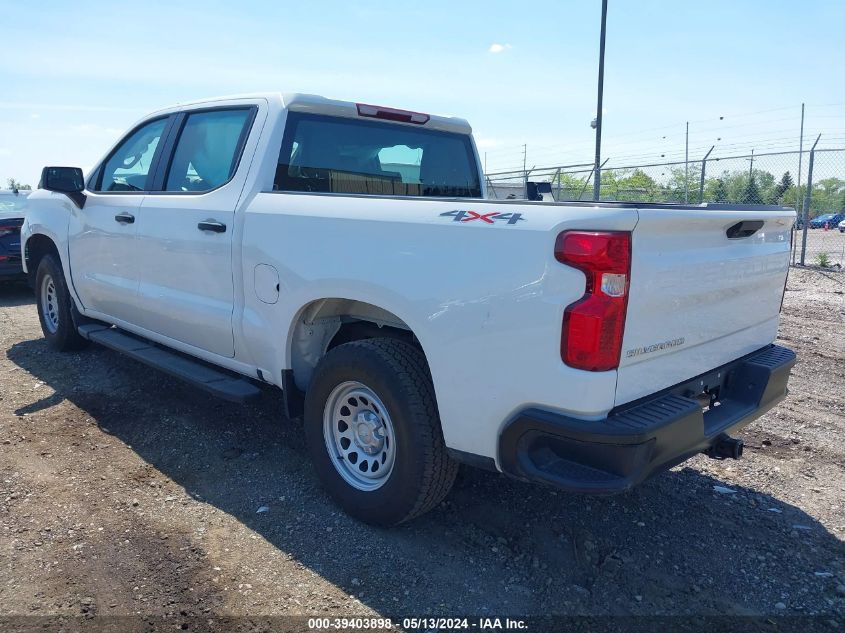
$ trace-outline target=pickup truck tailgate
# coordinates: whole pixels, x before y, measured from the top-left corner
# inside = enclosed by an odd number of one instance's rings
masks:
[[[720,206],[716,208],[638,209],[639,220],[632,236],[632,260],[627,314],[616,391],[616,406],[621,405],[692,378],[770,344],[776,337],[780,307],[789,263],[790,234],[795,215],[791,209],[741,210]]]

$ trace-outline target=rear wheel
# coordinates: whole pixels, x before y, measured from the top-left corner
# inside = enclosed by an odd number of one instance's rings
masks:
[[[39,319],[45,338],[50,346],[59,351],[71,351],[87,347],[88,341],[79,335],[74,318],[76,310],[68,291],[60,262],[54,254],[48,253],[40,261],[36,272],[35,287]]]
[[[305,428],[310,452],[320,479],[331,495],[347,513],[365,522],[384,526],[394,525],[423,514],[437,505],[450,490],[457,471],[457,464],[447,456],[428,368],[423,355],[416,347],[402,340],[378,338],[347,343],[332,349],[318,365],[307,393],[305,407]]]

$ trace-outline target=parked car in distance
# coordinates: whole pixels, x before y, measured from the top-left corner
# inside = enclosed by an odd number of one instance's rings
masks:
[[[845,233],[845,219],[844,219],[838,224],[838,228],[841,233]]]
[[[391,526],[435,508],[453,485],[459,462],[580,493],[620,493],[702,451],[714,458],[739,458],[743,442],[728,435],[785,398],[794,352],[774,344],[789,263],[794,210],[780,206],[489,200],[471,129],[466,120],[308,95],[279,93],[199,101],[167,108],[141,119],[85,177],[77,167],[45,167],[22,231],[26,267],[34,281],[40,323],[49,346],[62,352],[97,342],[227,399],[241,401],[260,395],[259,383],[280,387],[288,419],[303,416],[302,431],[318,476],[339,505],[359,520]]]
[[[835,228],[845,217],[845,213],[840,213],[836,214],[830,213],[811,219],[810,224],[810,228],[815,229],[824,228],[826,224],[829,229]]]
[[[22,266],[20,238],[20,230],[23,223],[25,210],[30,191],[0,190],[0,281],[25,280],[26,276]]]

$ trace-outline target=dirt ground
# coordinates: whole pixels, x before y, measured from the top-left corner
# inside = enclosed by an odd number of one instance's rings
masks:
[[[845,620],[845,274],[793,269],[788,285],[779,340],[799,353],[788,400],[745,429],[746,458],[718,462],[700,456],[622,496],[599,498],[565,494],[481,471],[463,470],[452,493],[434,512],[394,530],[375,529],[350,520],[335,507],[320,488],[308,462],[300,422],[282,420],[280,396],[269,390],[257,405],[245,407],[222,402],[98,346],[75,354],[52,353],[43,342],[31,294],[23,286],[0,289],[0,615],[139,615],[169,618],[216,615],[444,615],[638,614],[819,615],[834,629]]]
[[[833,229],[826,231],[819,229],[808,229],[807,236],[807,247],[805,257],[805,263],[809,265],[817,264],[821,255],[826,256],[831,266],[839,266],[839,270],[845,269],[845,233]],[[803,238],[802,232],[798,231],[796,235],[795,245],[798,259],[800,260],[800,251]]]

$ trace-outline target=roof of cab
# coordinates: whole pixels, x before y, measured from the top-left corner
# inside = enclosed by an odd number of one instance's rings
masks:
[[[294,111],[308,112],[312,113],[353,118],[358,118],[357,102],[329,99],[318,95],[299,93],[270,93],[258,93],[242,94],[208,98],[176,104],[167,108],[161,109],[156,113],[181,109],[189,107],[208,106],[218,102],[245,99],[263,99]],[[453,132],[468,134],[472,132],[471,126],[465,119],[456,117],[435,115],[430,115],[429,121],[423,127]],[[399,125],[411,125],[418,128],[418,124],[399,123]]]

